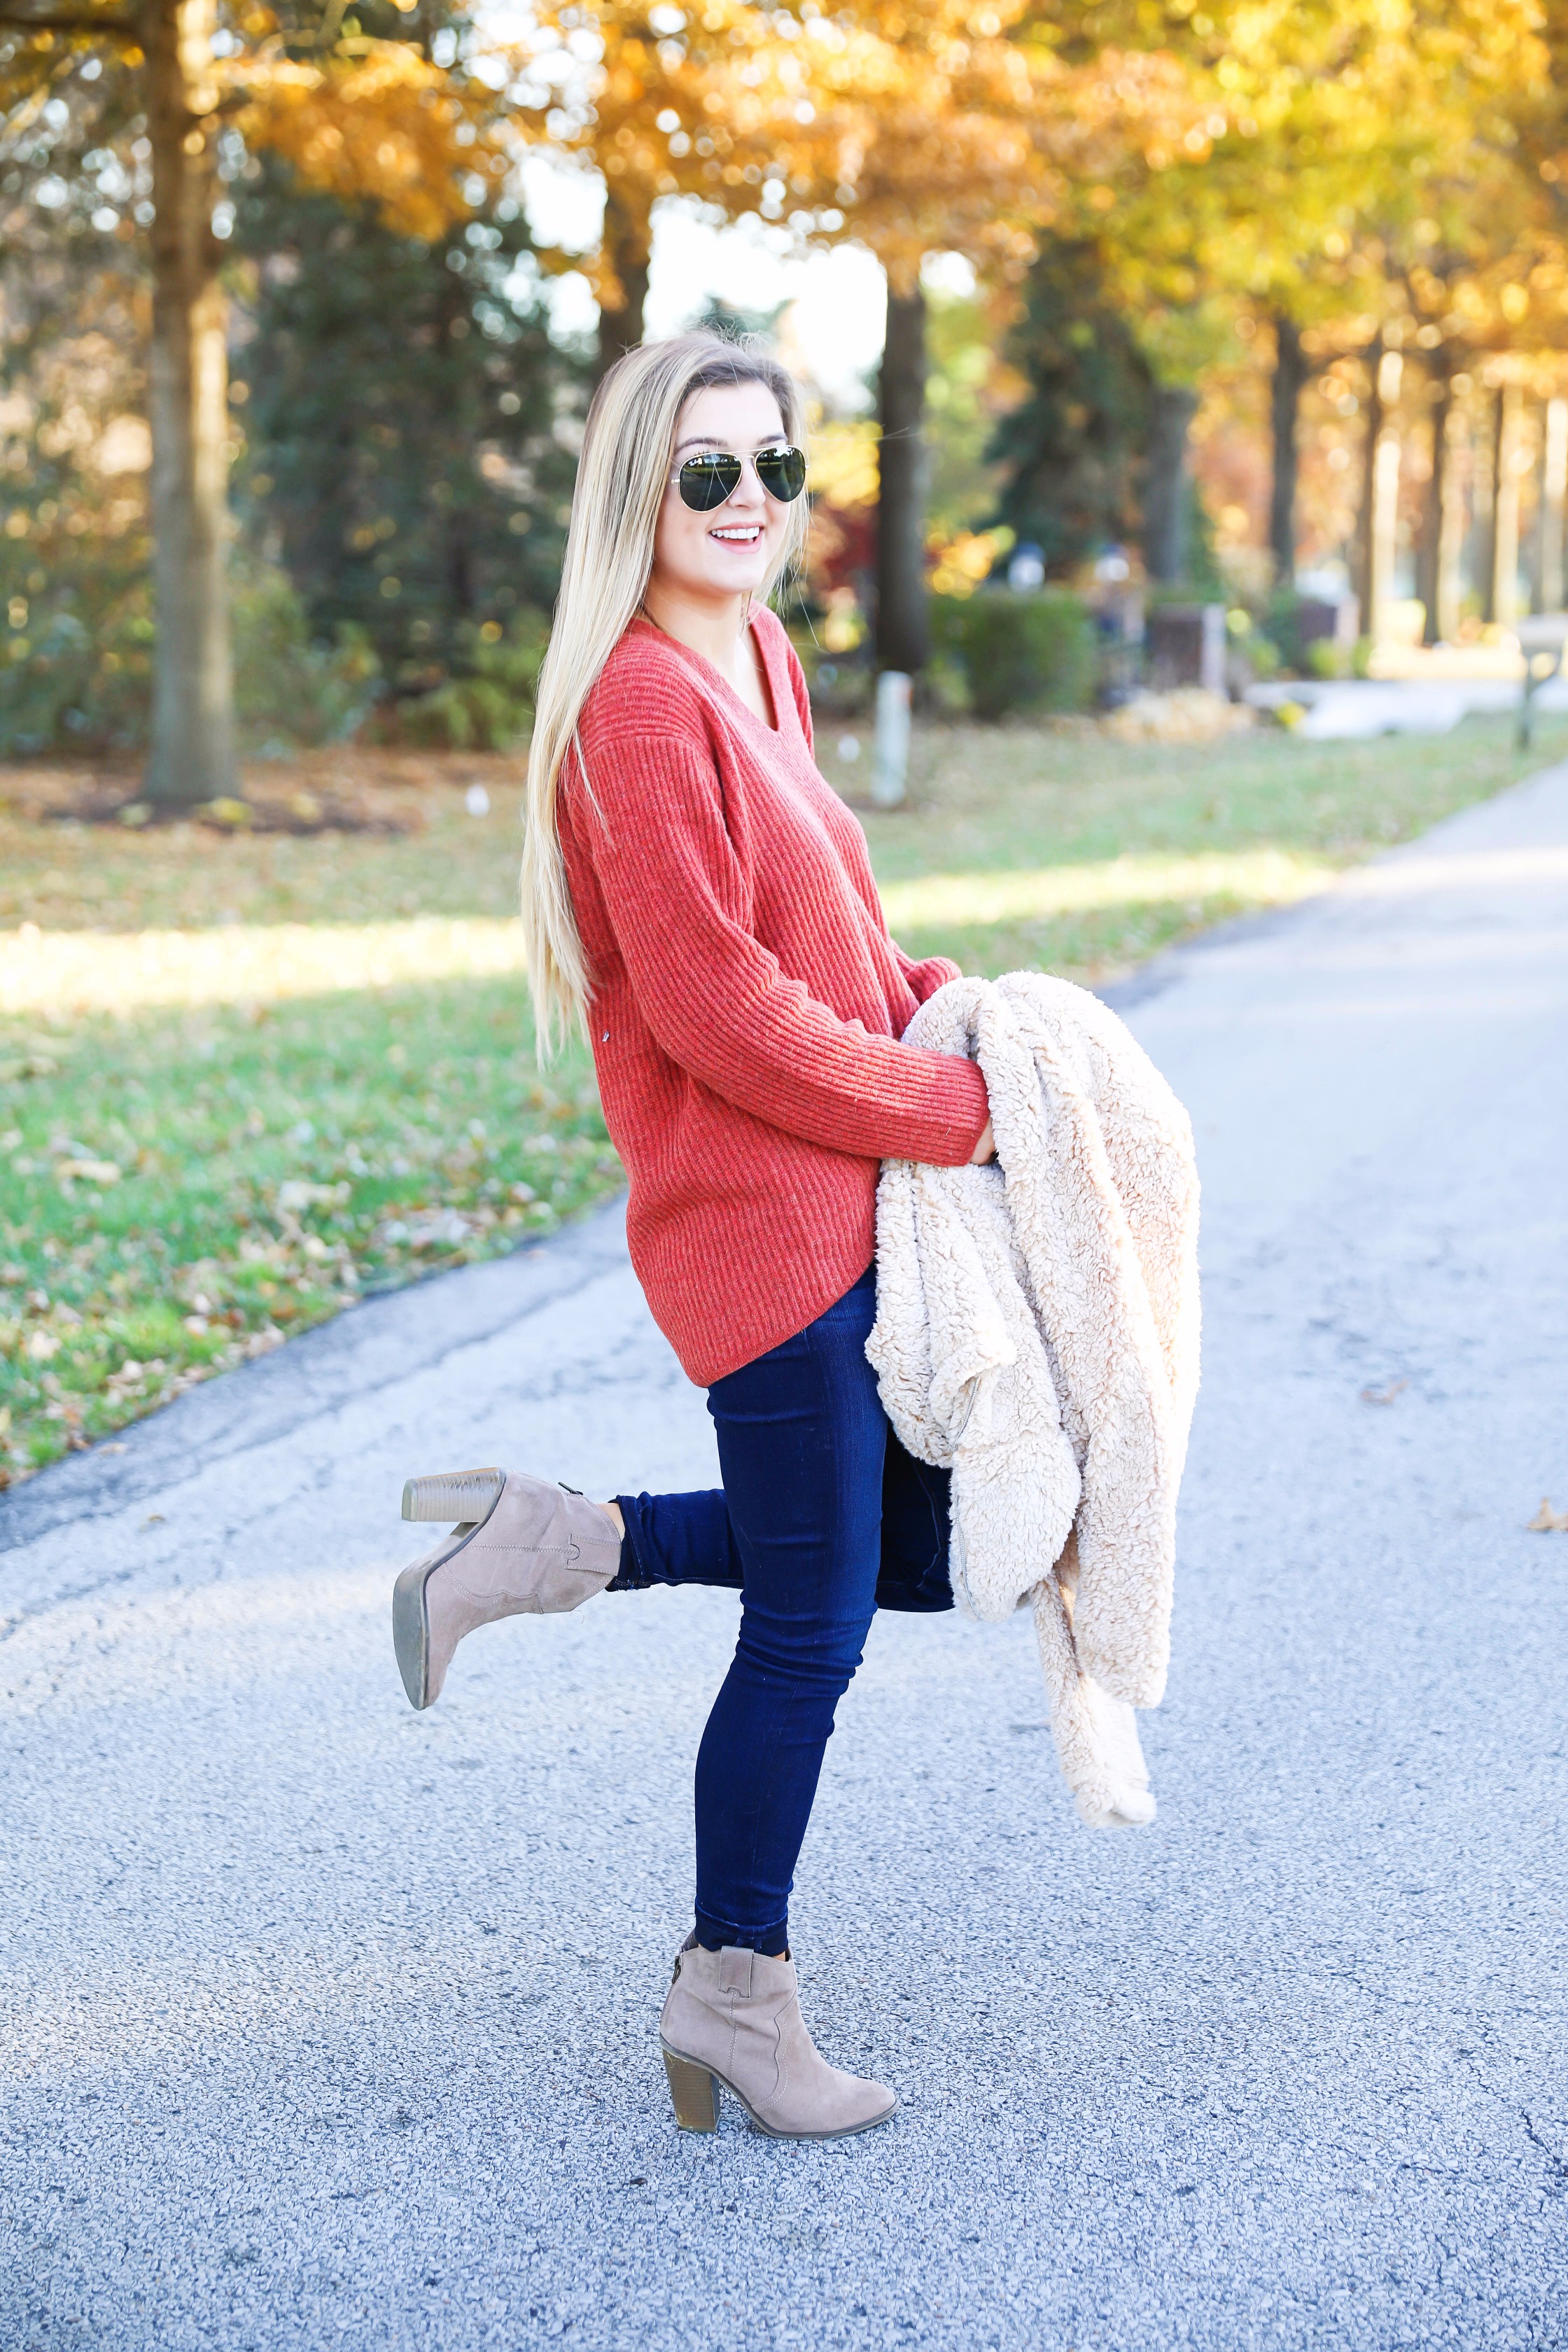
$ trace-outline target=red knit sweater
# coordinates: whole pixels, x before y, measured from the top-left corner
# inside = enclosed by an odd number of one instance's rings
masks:
[[[988,1116],[985,1083],[973,1063],[905,1046],[898,1040],[918,1005],[956,971],[942,958],[915,965],[889,939],[859,824],[816,770],[805,680],[780,622],[763,608],[752,619],[778,727],[765,726],[708,661],[640,618],[626,633],[587,699],[579,730],[589,790],[570,754],[562,772],[560,825],[570,893],[591,972],[590,1029],[606,1123],[628,1171],[630,1254],[653,1312],[693,1381],[710,1384],[803,1328],[855,1282],[875,1256],[874,1193],[882,1155],[953,1166],[968,1160]]]

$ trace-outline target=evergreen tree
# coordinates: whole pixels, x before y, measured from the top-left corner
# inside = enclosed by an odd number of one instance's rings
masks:
[[[228,298],[223,262],[236,208],[225,191],[252,157],[265,151],[290,158],[303,183],[350,201],[372,201],[401,233],[444,239],[448,223],[468,217],[509,170],[500,135],[503,103],[488,40],[458,7],[413,9],[412,0],[363,0],[359,11],[263,0],[219,13],[218,0],[150,0],[125,10],[71,0],[0,0],[0,165],[9,194],[31,183],[42,206],[142,246],[152,287],[145,331],[147,420],[153,453],[147,495],[156,619],[146,798],[170,809],[234,793],[236,740],[227,569]]]
[[[705,331],[738,343],[751,338],[759,339],[771,347],[785,304],[779,303],[766,309],[752,309],[735,305],[719,295],[710,294],[690,319],[689,329]]]
[[[1141,489],[1153,399],[1153,380],[1128,324],[1108,299],[1097,250],[1091,243],[1047,243],[1026,278],[1025,308],[1008,337],[1005,356],[1029,384],[1026,398],[999,421],[988,454],[1004,470],[995,519],[1042,550],[1048,571],[1060,572],[1109,541],[1136,541],[1141,533]]]
[[[303,594],[315,626],[330,633],[347,623],[366,632],[395,691],[425,691],[521,610],[550,607],[556,589],[588,370],[584,362],[552,345],[527,230],[513,202],[500,198],[436,242],[393,232],[369,208],[299,192],[274,164],[241,210],[240,234],[256,264],[251,338],[237,362],[249,392],[243,412],[249,450],[244,504]]]

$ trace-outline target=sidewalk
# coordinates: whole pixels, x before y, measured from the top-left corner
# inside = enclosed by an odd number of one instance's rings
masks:
[[[1205,1373],[1186,1489],[1171,1698],[1143,1727],[1162,1811],[1152,1830],[1110,1836],[1081,1829],[1054,1772],[1028,1627],[880,1620],[830,1750],[795,1921],[807,2012],[835,2059],[897,2084],[904,2109],[889,2131],[819,2148],[673,2129],[653,2029],[689,1899],[690,1760],[735,1628],[725,1594],[611,1595],[567,1619],[505,1624],[466,1644],[437,1708],[407,1709],[389,1650],[390,1577],[428,1538],[395,1517],[407,1472],[506,1460],[596,1491],[713,1479],[709,1423],[643,1309],[612,1213],[532,1253],[372,1304],[129,1432],[127,1453],[68,1462],[0,1502],[5,1935],[0,1941],[0,2343],[7,2352],[313,2352],[321,2346],[669,2352],[902,2346],[1006,2352],[1543,2347],[1568,2340],[1568,2097],[1563,2073],[1568,1536],[1524,1532],[1543,1492],[1568,1506],[1563,1231],[1568,1143],[1568,767],[1546,773],[1305,903],[1162,959],[1116,1000],[1193,1110],[1205,1181]]]
[[[1271,710],[1296,706],[1303,711],[1297,729],[1306,738],[1342,740],[1394,733],[1445,734],[1471,714],[1518,714],[1523,688],[1520,677],[1463,676],[1333,680],[1293,679],[1249,687],[1244,699],[1256,709]],[[1568,710],[1568,677],[1555,677],[1539,688],[1532,699],[1537,719]]]

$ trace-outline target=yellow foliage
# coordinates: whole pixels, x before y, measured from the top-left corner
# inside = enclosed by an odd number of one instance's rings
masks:
[[[1003,526],[981,532],[962,531],[927,549],[932,559],[929,585],[940,595],[970,596],[991,573],[997,561],[1010,551],[1016,534],[1009,528]]]
[[[757,209],[814,236],[852,236],[877,252],[896,288],[908,289],[927,251],[963,250],[981,263],[1013,271],[1031,257],[1033,230],[1058,216],[1079,179],[1100,179],[1148,144],[1184,139],[1209,101],[1194,91],[1191,75],[1163,50],[1103,49],[1070,62],[1033,32],[1029,0],[1003,0],[978,11],[970,0],[923,0],[920,8],[886,6],[875,0],[796,16],[742,0],[717,0],[668,37],[650,41],[642,0],[538,0],[526,48],[540,96],[520,119],[528,135],[584,156],[605,173],[609,200],[608,242],[625,239],[626,257],[647,257],[648,214],[659,194],[690,193],[731,214]],[[608,251],[596,266],[614,290],[616,256]],[[599,54],[584,75],[584,41],[590,37]]]
[[[1568,318],[1561,295],[1563,238],[1550,184],[1563,111],[1546,31],[1553,17],[1532,0],[1338,0],[1324,9],[1278,0],[1210,0],[1207,72],[1211,108],[1200,133],[1146,149],[1144,172],[1121,183],[1112,205],[1091,223],[1113,279],[1159,372],[1170,379],[1194,379],[1223,354],[1233,321],[1248,309],[1284,310],[1305,326],[1341,320],[1352,344],[1411,311],[1437,329],[1437,339],[1488,346],[1563,339]]]
[[[435,239],[472,209],[462,194],[461,178],[503,169],[503,158],[468,92],[408,43],[380,41],[347,44],[318,64],[280,58],[241,58],[225,68],[227,79],[245,93],[236,121],[248,142],[285,156],[303,186],[341,198],[364,198],[376,204],[389,227],[404,234]]]
[[[289,56],[286,29],[271,7],[251,0],[230,17],[244,45],[219,60],[201,43],[184,60],[184,70],[201,77],[188,88],[188,102],[197,118],[223,112],[253,148],[268,147],[286,157],[305,186],[342,198],[371,200],[393,229],[434,239],[473,209],[465,199],[462,183],[473,173],[500,174],[508,161],[498,138],[500,100],[480,80],[433,64],[418,42],[352,37],[313,56]],[[105,12],[100,30],[90,6],[73,18],[68,33],[14,28],[0,63],[0,115],[9,142],[22,139],[64,74],[88,51],[99,50],[135,75],[146,60],[129,37],[124,19]]]
[[[878,425],[869,418],[835,420],[818,425],[811,435],[809,488],[814,496],[840,511],[874,509],[879,496]]]

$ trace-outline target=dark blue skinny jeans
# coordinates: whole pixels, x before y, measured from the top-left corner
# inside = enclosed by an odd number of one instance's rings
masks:
[[[916,1461],[900,1444],[882,1409],[864,1346],[875,1318],[875,1267],[805,1329],[710,1388],[723,1489],[617,1498],[626,1528],[618,1586],[699,1583],[739,1589],[743,1601],[736,1654],[707,1723],[696,1762],[696,1927],[700,1943],[778,1953],[786,1948],[788,1899],[838,1700],[855,1674],[875,1609],[948,1610],[949,1474]]]

